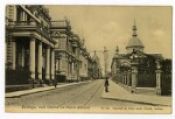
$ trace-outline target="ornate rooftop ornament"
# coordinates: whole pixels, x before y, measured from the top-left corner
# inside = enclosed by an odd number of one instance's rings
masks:
[[[143,43],[141,41],[138,37],[137,33],[137,29],[135,21],[134,20],[133,30],[132,28],[133,32],[132,37],[129,41],[126,47],[126,48],[129,54],[130,53],[131,53],[133,49],[137,49],[138,50],[143,51],[144,47]]]

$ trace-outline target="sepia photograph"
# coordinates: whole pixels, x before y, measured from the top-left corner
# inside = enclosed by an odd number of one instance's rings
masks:
[[[173,92],[172,87],[172,45],[172,6],[130,6],[108,5],[46,5],[8,4],[5,8],[5,62],[5,112],[15,113],[16,112],[34,112],[75,113],[103,113],[126,114],[172,114],[172,96]]]

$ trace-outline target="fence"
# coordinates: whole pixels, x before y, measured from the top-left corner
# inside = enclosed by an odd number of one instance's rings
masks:
[[[161,94],[164,95],[170,95],[172,92],[172,64],[171,60],[165,60],[161,62],[162,69],[161,67],[162,71],[161,78]]]
[[[10,69],[6,69],[5,74],[6,81],[6,85],[17,85],[24,84],[28,84],[30,72],[28,70],[21,68],[19,68],[15,70]]]

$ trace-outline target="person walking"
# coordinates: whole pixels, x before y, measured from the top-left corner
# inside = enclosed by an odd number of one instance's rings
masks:
[[[105,92],[109,92],[108,88],[109,84],[109,82],[107,78],[106,78],[104,86],[105,86]]]
[[[57,86],[57,80],[55,78],[54,83],[55,89]]]

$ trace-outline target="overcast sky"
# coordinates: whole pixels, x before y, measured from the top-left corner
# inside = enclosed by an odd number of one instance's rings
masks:
[[[136,24],[138,29],[138,36],[143,43],[145,47],[144,51],[147,53],[161,53],[164,57],[168,58],[172,58],[172,21],[171,14],[172,16],[172,11],[171,7],[129,7],[107,6],[45,6],[49,8],[50,14],[53,20],[57,20],[64,19],[66,16],[70,21],[72,29],[75,33],[79,34],[81,38],[84,37],[85,39],[86,46],[89,51],[92,54],[94,50],[102,51],[105,45],[109,51],[108,64],[108,68],[110,68],[112,56],[114,55],[115,49],[118,44],[121,54],[126,52],[125,48],[128,42],[132,35],[132,26],[134,22],[134,18],[136,20]],[[103,64],[103,56],[102,52],[98,52],[98,54],[101,59],[101,64]]]

